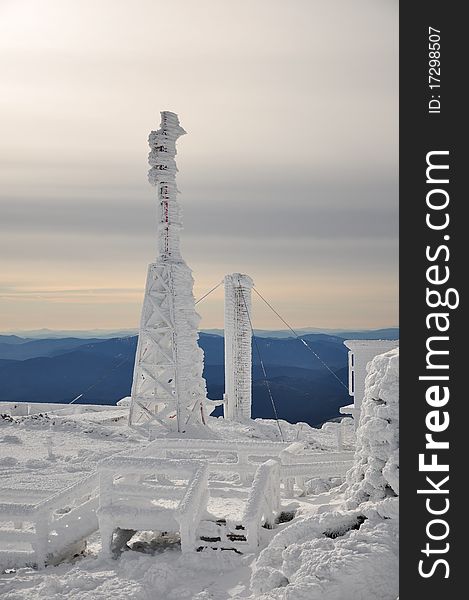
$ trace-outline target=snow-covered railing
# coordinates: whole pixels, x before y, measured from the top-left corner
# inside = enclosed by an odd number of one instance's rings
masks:
[[[260,529],[262,525],[268,525],[272,526],[274,522],[280,507],[280,466],[277,461],[270,459],[258,467],[255,474],[254,479],[242,518],[242,523],[245,528],[247,543],[249,550],[253,551],[259,546],[259,541]]]
[[[285,487],[285,494],[288,498],[294,495],[294,483],[303,493],[306,489],[306,480],[314,478],[344,477],[353,464],[353,460],[339,461],[315,462],[302,464],[300,463],[288,465],[281,465],[280,470],[280,477]]]
[[[99,466],[100,480],[100,506],[98,512],[99,528],[101,533],[103,553],[108,556],[112,555],[113,534],[116,528],[135,530],[155,530],[180,532],[181,540],[181,548],[183,552],[195,550],[196,530],[202,516],[206,511],[208,496],[208,465],[202,461],[186,460],[170,460],[155,458],[118,455],[102,461]]]
[[[299,463],[304,464],[308,463],[311,464],[319,462],[346,461],[353,460],[354,455],[354,451],[343,451],[313,452],[309,451],[302,442],[296,442],[291,444],[281,451],[279,455],[283,464],[294,464]]]
[[[0,504],[0,564],[3,569],[32,564],[42,569],[51,558],[64,554],[67,548],[81,541],[98,528],[98,524],[96,516],[98,476],[94,473],[63,490],[35,504],[8,502]],[[17,495],[22,494],[21,490],[17,490]]]
[[[14,402],[4,401],[0,403],[0,413],[4,413],[13,416],[25,416],[43,413],[50,413],[64,415],[69,415],[91,413],[115,410],[119,408],[113,405],[99,405],[77,404],[42,403]]]
[[[300,442],[296,442],[291,444],[285,449],[281,451],[279,456],[282,464],[281,471],[281,479],[285,487],[285,492],[287,496],[293,496],[294,487],[295,483],[300,490],[305,491],[305,481],[314,477],[331,477],[344,476],[353,463],[354,453],[349,451],[333,452],[316,452],[312,453],[305,450],[304,444]]]
[[[290,443],[267,441],[232,440],[210,439],[191,439],[169,438],[159,438],[149,443],[142,452],[146,455],[156,456],[158,452],[165,457],[168,451],[189,452],[198,451],[202,452],[233,453],[239,457],[276,455],[289,446]]]
[[[187,490],[178,507],[178,511],[180,516],[179,520],[181,529],[181,548],[182,552],[194,550],[196,539],[196,531],[204,514],[206,513],[208,500],[208,465],[205,464],[199,467],[194,473],[188,485]]]
[[[280,452],[288,447],[288,443],[265,441],[225,440],[186,439],[156,439],[148,445],[141,454],[148,456],[169,457],[173,451],[183,455],[205,454],[204,460],[208,460],[211,472],[238,472],[241,482],[246,483],[250,476],[254,474],[261,461],[271,458],[277,458]],[[235,462],[220,461],[220,455],[233,454]],[[250,461],[251,457],[261,459],[256,462]]]
[[[160,439],[152,441],[143,451],[137,450],[145,456],[157,456],[163,458],[170,456],[173,451],[183,455],[192,455],[198,453],[197,460],[205,453],[210,472],[222,472],[237,473],[244,484],[254,475],[261,461],[254,462],[250,459],[277,459],[281,461],[280,478],[284,485],[286,495],[293,496],[294,483],[304,492],[306,480],[315,477],[328,477],[343,476],[351,466],[354,453],[345,451],[341,452],[314,452],[308,451],[303,443],[297,442],[289,444],[280,442],[258,441],[186,439]],[[220,457],[227,454],[233,454],[235,462],[221,462]],[[297,469],[293,471],[289,466],[298,465]]]

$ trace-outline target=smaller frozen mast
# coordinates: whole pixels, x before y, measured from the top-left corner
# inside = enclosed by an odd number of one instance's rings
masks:
[[[250,314],[251,310],[251,292],[253,285],[253,280],[247,275],[239,273],[226,275],[224,280],[225,288],[225,338],[224,342],[225,354],[225,396],[224,415],[227,419],[240,421],[251,418],[252,390],[252,327]]]
[[[176,142],[180,136],[186,134],[185,130],[180,126],[178,116],[174,113],[165,110],[161,115],[161,122],[160,129],[151,132],[149,136],[149,143],[151,150],[148,157],[150,168],[148,175],[149,182],[158,189],[159,212],[157,236],[158,240],[158,253],[160,261],[171,260],[182,260],[180,253],[179,240],[179,232],[182,228],[182,214],[176,199],[178,191],[176,184],[176,175],[178,171],[175,159],[176,151]]]

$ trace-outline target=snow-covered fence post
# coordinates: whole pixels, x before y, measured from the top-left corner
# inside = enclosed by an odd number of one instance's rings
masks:
[[[337,445],[337,450],[342,452],[343,448],[343,430],[342,419],[338,424],[337,429],[336,427]]]
[[[101,466],[99,474],[99,509],[106,505],[112,504],[112,491],[114,475],[112,471]],[[99,523],[99,528],[101,537],[102,549],[102,554],[107,558],[112,558],[112,544],[114,527],[112,523],[104,517],[101,517]]]
[[[249,482],[250,478],[250,474],[243,467],[249,465],[248,454],[239,450],[238,453],[238,458],[237,463],[240,467],[239,474],[240,481],[244,486]]]
[[[275,465],[272,469],[270,481],[270,496],[272,500],[271,511],[272,509],[272,519],[275,519],[277,513],[280,509],[281,502],[280,499],[280,464],[277,460]]]
[[[99,487],[100,501],[100,505],[107,504],[108,502],[112,502],[112,490],[113,480],[114,476],[112,470],[108,469],[101,466],[99,476]]]
[[[39,569],[45,568],[48,551],[49,521],[51,517],[50,510],[40,511],[36,516],[35,527],[36,539],[31,543],[35,552],[37,567]]]
[[[195,472],[190,480],[184,497],[178,509],[181,545],[181,552],[190,552],[195,550],[196,530],[200,522],[202,515],[207,510],[208,494],[208,464],[202,463]]]
[[[295,477],[286,477],[283,482],[284,484],[284,493],[286,497],[293,497],[294,495]],[[280,452],[279,457],[283,465],[289,465],[294,462],[293,458],[289,450],[290,446]]]
[[[242,521],[246,529],[246,535],[249,548],[254,551],[259,544],[259,534],[262,523],[262,516],[266,525],[272,525],[275,519],[276,513],[280,506],[280,466],[277,460],[270,459],[261,464],[256,471],[243,516]]]
[[[48,455],[48,459],[51,460],[55,459],[55,456],[53,450],[53,436],[52,434],[48,434],[46,438],[46,444]]]
[[[180,532],[181,552],[185,553],[193,551],[195,548],[195,536],[192,535],[191,527],[187,517],[180,520]]]
[[[282,451],[279,456],[283,465],[293,465],[298,463],[299,461],[297,457],[303,453],[304,449],[304,443],[300,442],[294,442]],[[285,495],[294,496],[294,489],[295,483],[303,492],[305,488],[305,478],[300,476],[286,478],[284,483],[285,487]]]
[[[112,550],[113,534],[115,529],[112,523],[105,519],[101,519],[99,528],[101,537],[101,544],[102,548],[101,551],[103,557],[110,559],[113,555]]]

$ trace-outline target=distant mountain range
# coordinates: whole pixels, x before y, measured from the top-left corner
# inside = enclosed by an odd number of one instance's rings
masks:
[[[93,404],[113,404],[130,393],[137,336],[126,336],[110,338],[96,337],[89,338],[67,337],[28,339],[13,335],[0,335],[0,401],[57,402],[68,403],[80,395],[79,402]],[[265,367],[279,417],[291,422],[304,421],[314,426],[339,415],[338,408],[351,402],[347,392],[347,350],[343,344],[344,337],[372,339],[369,332],[353,332],[355,335],[302,334],[312,349],[340,379],[342,385],[302,343],[293,337],[275,337],[275,331],[272,337],[256,336],[257,344]],[[201,332],[200,344],[205,354],[205,377],[207,381],[208,396],[213,399],[222,399],[224,388],[224,341],[221,335]],[[273,418],[273,411],[255,346],[253,346],[253,417]],[[390,335],[376,334],[381,337],[396,339],[398,330],[391,330]]]
[[[314,333],[330,335],[344,339],[379,339],[394,340],[399,339],[399,328],[393,327],[374,330],[333,330],[313,328],[300,328],[295,330],[298,335],[302,336]],[[254,331],[257,337],[282,338],[294,337],[293,333],[289,330],[261,330],[255,329]],[[223,336],[224,333],[222,329],[206,329],[204,332]]]
[[[52,330],[44,328],[37,330],[20,330],[8,332],[0,332],[0,338],[12,338],[12,342],[9,342],[5,339],[5,343],[16,343],[15,339],[48,339],[71,338],[87,339],[94,338],[106,339],[118,337],[129,337],[138,333],[138,329],[132,329],[110,330],[105,329],[85,330]]]
[[[57,339],[68,338],[89,339],[91,338],[104,339],[133,336],[138,334],[138,329],[104,330],[106,329],[84,330],[60,330],[41,329],[37,330],[29,330],[8,332],[0,333],[0,338],[2,338],[2,343],[21,343],[25,340],[40,339]],[[306,335],[312,333],[325,334],[332,335],[346,339],[398,339],[399,335],[399,329],[395,327],[372,330],[347,330],[308,327],[296,329],[297,333],[301,335]],[[269,337],[280,338],[291,337],[294,335],[288,330],[263,330],[255,329],[255,334],[260,337]],[[223,329],[205,329],[201,332],[210,334],[223,335]]]

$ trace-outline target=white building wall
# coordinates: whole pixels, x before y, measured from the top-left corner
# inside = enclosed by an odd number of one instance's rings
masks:
[[[344,344],[349,350],[349,392],[354,400],[354,404],[340,408],[340,412],[344,414],[351,414],[355,420],[355,425],[357,428],[360,416],[361,406],[365,393],[365,381],[368,363],[376,356],[398,347],[400,342],[397,340],[345,340]]]
[[[224,280],[225,288],[225,326],[224,337],[225,351],[225,393],[224,416],[228,419],[239,421],[251,418],[252,391],[252,333],[250,320],[251,308],[251,293],[253,282],[251,278],[245,274],[235,273],[225,276]]]

